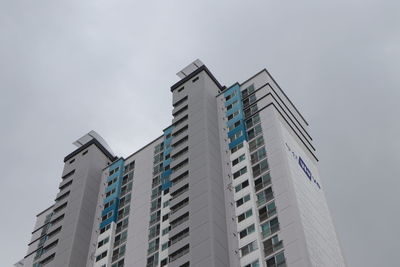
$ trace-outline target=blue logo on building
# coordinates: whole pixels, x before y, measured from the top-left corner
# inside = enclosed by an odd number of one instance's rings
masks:
[[[309,169],[301,157],[296,155],[293,151],[286,142],[285,144],[286,146],[289,151],[292,154],[293,158],[297,160],[300,167],[302,169],[309,180],[318,186],[318,188],[322,188],[321,187],[312,174],[311,170]]]

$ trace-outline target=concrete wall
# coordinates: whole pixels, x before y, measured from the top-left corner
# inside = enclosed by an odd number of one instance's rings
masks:
[[[189,222],[180,228],[184,229],[187,225],[191,226],[188,241],[181,241],[169,248],[170,255],[188,243],[190,244],[190,254],[183,257],[175,262],[171,262],[168,266],[178,266],[190,259],[190,266],[229,266],[227,236],[225,217],[225,205],[221,164],[219,132],[217,113],[216,96],[219,89],[206,72],[203,71],[182,85],[186,88],[180,92],[174,91],[174,101],[188,95],[188,103],[189,107],[188,116],[189,128],[188,132],[189,138],[189,191],[185,193],[189,198],[189,205],[181,210],[179,214],[189,210]],[[179,215],[172,214],[170,218],[170,222]]]

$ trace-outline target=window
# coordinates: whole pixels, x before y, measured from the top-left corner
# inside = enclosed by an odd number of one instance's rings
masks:
[[[62,228],[62,226],[59,227],[47,234],[47,239],[50,239],[51,238],[60,232]]]
[[[71,163],[75,162],[75,159],[73,159],[69,161],[69,164],[73,164]]]
[[[50,222],[52,226],[53,225],[54,225],[59,222],[63,219],[64,219],[64,216],[66,215],[63,214],[59,216]]]
[[[257,104],[256,104],[252,106],[245,110],[244,109],[244,114],[246,118],[250,117],[251,116],[258,111],[258,109]]]
[[[280,230],[279,226],[279,222],[277,217],[274,218],[261,225],[262,235],[263,238],[265,238],[271,235],[272,234],[273,234]]]
[[[113,246],[116,247],[120,245],[122,243],[127,239],[127,230],[124,231],[116,236],[114,240],[114,242]]]
[[[167,243],[166,241],[163,245],[162,243],[161,249],[162,251],[168,249],[168,248],[170,244],[169,240]]]
[[[259,124],[257,125],[246,133],[248,133],[248,139],[250,140],[257,136],[261,133],[262,133],[262,131],[261,124]]]
[[[199,78],[200,77],[197,77],[192,80],[193,83],[197,81]]]
[[[63,209],[67,206],[67,202],[65,202],[65,203],[61,205],[52,211],[55,213],[53,214],[57,213]]]
[[[162,151],[164,147],[164,143],[163,142],[155,146],[154,150],[154,154],[156,154]]]
[[[75,170],[73,170],[63,176],[62,177],[63,181],[64,180],[72,176],[75,172]]]
[[[107,183],[107,186],[109,186],[115,183],[118,179],[118,177],[116,177],[114,178]]]
[[[132,182],[129,182],[129,183],[121,188],[121,192],[120,196],[122,197],[127,193],[131,192],[132,190]]]
[[[113,175],[113,174],[118,172],[119,171],[119,167],[117,167],[111,170],[110,171],[109,176]]]
[[[86,155],[88,152],[88,150],[85,150],[82,154],[82,155]]]
[[[187,135],[181,139],[173,144],[172,145],[173,148],[176,148],[177,147],[188,140],[188,135]]]
[[[175,127],[181,124],[187,120],[188,120],[188,115],[186,115],[180,119],[173,124]]]
[[[255,231],[255,227],[253,223],[252,225],[249,226],[243,230],[239,232],[240,239],[241,239],[254,232]]]
[[[188,96],[185,96],[185,97],[173,104],[173,106],[174,108],[185,102],[188,98]]]
[[[160,224],[156,224],[158,225],[152,226],[149,230],[149,234],[148,236],[149,240],[150,240],[155,237],[159,235],[160,231]]]
[[[116,192],[116,190],[114,187],[113,189],[107,192],[106,193],[106,198],[110,196]]]
[[[252,213],[252,209],[250,209],[246,211],[238,216],[238,223],[239,223],[248,218],[252,216],[253,212]]]
[[[251,262],[251,263],[244,266],[245,267],[259,267],[260,265],[259,264],[259,260],[258,259],[255,261]]]
[[[110,224],[109,224],[104,227],[100,229],[100,234],[101,234],[110,229]]]
[[[68,187],[72,184],[73,180],[70,180],[70,181],[59,187],[60,191],[61,191]]]
[[[162,236],[163,236],[169,233],[170,229],[170,227],[167,227],[163,229],[162,232]]]
[[[121,198],[120,199],[119,207],[122,207],[126,204],[130,203],[131,198],[131,194],[130,193]]]
[[[180,129],[172,134],[173,138],[175,138],[181,134],[182,133],[187,131],[188,127],[188,125],[186,125]]]
[[[153,175],[157,175],[158,173],[163,171],[163,164],[161,161],[161,163],[153,167]]]
[[[186,147],[182,149],[178,152],[172,156],[172,160],[174,161],[175,160],[181,156],[187,153],[188,151],[188,147]]]
[[[171,245],[172,245],[178,242],[188,236],[189,236],[189,228],[187,228],[183,230],[175,235],[171,237],[170,236]]]
[[[243,143],[239,143],[239,144],[232,148],[231,150],[231,154],[235,153],[237,151],[242,148],[243,148]]]
[[[243,100],[243,106],[246,107],[256,102],[257,100],[256,95],[254,94],[249,97]]]
[[[267,159],[264,159],[256,165],[252,167],[253,172],[253,176],[256,177],[258,176],[269,169],[269,167]]]
[[[159,209],[158,211],[153,213],[152,215],[151,213],[150,220],[150,225],[154,224],[154,223],[159,221],[160,220],[161,212]]]
[[[189,173],[189,171],[187,171],[178,176],[174,179],[171,181],[172,185],[173,186],[184,180],[188,177]]]
[[[250,200],[250,194],[249,194],[245,196],[244,197],[237,200],[236,203],[236,207],[238,207],[245,203],[246,202]]]
[[[168,258],[163,259],[160,263],[160,266],[162,267],[167,265],[168,263]]]
[[[159,197],[159,195],[160,197],[162,193],[162,189],[161,185],[159,186],[158,186],[152,189],[151,199],[154,200],[154,199]]]
[[[228,111],[234,107],[238,102],[238,100],[236,100],[234,101],[226,107],[227,111]]]
[[[262,135],[256,138],[256,139],[251,141],[250,143],[249,141],[249,147],[250,153],[252,152],[259,147],[263,145],[264,145],[264,140]]]
[[[239,115],[239,110],[236,111],[228,116],[228,121],[234,118],[238,115]]]
[[[163,161],[163,153],[158,153],[160,154],[156,154],[153,159],[153,164],[157,164],[162,161]]]
[[[119,258],[125,254],[126,245],[122,245],[122,246],[118,248],[113,251],[112,260],[113,261],[117,260]]]
[[[64,199],[69,196],[70,192],[71,191],[68,191],[64,193],[55,199],[56,202],[58,202]]]
[[[176,212],[189,204],[189,197],[186,198],[178,203],[171,207],[171,214],[175,213]]]
[[[247,172],[247,167],[243,167],[243,168],[233,174],[233,178],[235,179],[244,174]]]
[[[181,114],[185,111],[188,110],[188,105],[185,105],[185,106],[179,109],[179,110],[172,114],[174,117],[175,117]],[[166,138],[168,139],[169,137],[167,136]]]
[[[189,160],[187,159],[184,160],[175,166],[171,169],[172,173],[173,173],[179,170],[185,166],[188,165]]]
[[[147,260],[147,264],[146,267],[156,267],[158,264],[158,257],[159,257],[158,253],[153,254],[151,257],[150,256]]]
[[[163,222],[169,219],[169,213],[166,213],[168,214],[163,215],[162,219],[162,223]]]
[[[174,220],[170,222],[170,228],[173,229],[178,226],[184,222],[188,221],[189,219],[189,212],[186,212],[186,213],[180,216]]]
[[[43,254],[49,251],[53,248],[57,246],[58,242],[58,239],[48,245],[44,247],[43,248],[41,253]]]
[[[126,217],[125,219],[118,223],[117,222],[116,230],[116,234],[120,233],[120,232],[126,228],[127,228],[127,227],[129,223],[129,217]]]
[[[280,239],[279,241],[278,235],[274,235],[274,236],[268,239],[263,242],[264,250],[264,254],[266,257],[272,254],[283,247],[282,241]]]
[[[228,127],[228,130],[231,131],[237,127],[240,126],[241,122],[240,120],[236,121],[235,123]]]
[[[158,238],[154,240],[150,242],[149,241],[148,250],[148,254],[150,254],[156,251],[157,249],[158,251],[159,245],[159,238]]]
[[[282,251],[266,261],[267,267],[286,267],[286,263],[285,259],[284,252]]]
[[[104,252],[100,254],[97,256],[96,257],[96,262],[97,262],[106,257],[107,255],[107,251],[104,251]]]
[[[255,91],[254,84],[252,84],[242,91],[242,97],[245,98],[249,95]]]
[[[245,180],[245,181],[236,186],[235,187],[235,192],[238,192],[244,188],[245,188],[249,185],[249,181],[247,180]]]
[[[44,266],[50,262],[55,258],[55,253],[53,253],[53,254],[47,257],[43,260],[39,262],[38,266]]]
[[[165,201],[163,204],[163,208],[167,208],[165,207],[169,206],[169,200]]]
[[[269,201],[273,199],[273,192],[271,187],[268,187],[268,188],[264,190],[259,193],[257,193],[257,202],[258,206],[262,205]]]
[[[262,222],[274,215],[276,214],[276,208],[275,203],[274,201],[269,204],[261,208],[258,212],[259,212],[259,216],[260,222]]]
[[[271,179],[270,174],[269,172],[264,174],[257,179],[255,181],[255,190],[256,192],[267,186],[271,184]]]
[[[228,138],[230,138],[230,142],[232,142],[241,137],[242,135],[242,130],[241,130],[237,132],[230,137]]]
[[[109,218],[111,218],[113,214],[113,211],[111,211],[106,214],[107,215],[102,216],[102,222],[108,219]]]
[[[189,184],[186,184],[184,185],[178,189],[171,193],[171,197],[174,198],[178,197],[180,195],[189,190]]]
[[[152,187],[158,186],[161,182],[161,175],[157,175],[159,176],[154,177],[152,181]]]
[[[130,172],[130,173],[124,176],[122,180],[122,186],[133,180],[133,172]]]
[[[183,90],[186,88],[184,86],[180,88],[179,87],[178,92],[184,91]]]
[[[169,255],[170,262],[172,262],[176,260],[189,252],[189,244],[188,244],[184,246],[173,253]]]
[[[108,243],[109,241],[109,237],[106,237],[106,238],[102,240],[99,242],[98,243],[97,249],[98,248],[99,248],[104,245]]]
[[[225,100],[227,101],[237,95],[237,91],[233,91],[230,95],[226,96]]]
[[[111,267],[123,267],[124,265],[124,259],[122,259],[117,262],[111,265]],[[104,265],[101,267],[106,267],[106,265]]]
[[[246,125],[247,129],[249,129],[253,127],[255,125],[260,122],[260,118],[259,114],[257,114],[255,115],[246,121]]]
[[[161,206],[161,198],[159,198],[157,199],[152,201],[151,204],[151,212],[152,212],[160,208]]]
[[[266,157],[266,152],[265,147],[262,147],[252,154],[251,155],[251,164],[255,164],[256,163],[262,159]]]
[[[119,220],[123,218],[128,215],[129,215],[130,209],[130,205],[127,205],[127,206],[119,210],[118,213],[117,220]]]
[[[232,166],[235,166],[236,165],[245,159],[245,154],[240,155],[239,157],[232,161]]]
[[[253,251],[256,251],[254,250],[258,249],[257,242],[255,241],[252,242],[246,245],[241,248],[240,247],[241,255],[242,257],[247,255]]]
[[[131,162],[124,167],[124,174],[125,174],[130,171],[134,169],[135,165],[135,161],[133,161]]]

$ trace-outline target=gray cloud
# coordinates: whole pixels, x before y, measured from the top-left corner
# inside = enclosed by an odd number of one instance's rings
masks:
[[[170,123],[171,99],[169,86],[177,81],[176,72],[196,58],[202,59],[222,83],[227,85],[242,81],[266,66],[309,122],[319,155],[322,178],[335,223],[349,266],[397,266],[396,252],[400,249],[400,222],[398,193],[400,188],[399,171],[395,166],[400,162],[399,119],[400,109],[397,102],[400,98],[398,71],[400,62],[399,3],[391,0],[311,1],[164,1],[72,1],[56,2],[47,0],[31,2],[16,0],[0,2],[0,85],[1,157],[2,174],[0,199],[4,209],[2,214],[0,256],[2,265],[7,266],[24,256],[33,226],[35,215],[50,204],[56,194],[64,156],[74,148],[70,143],[91,129],[98,131],[119,155],[126,156],[161,134],[161,130]]]

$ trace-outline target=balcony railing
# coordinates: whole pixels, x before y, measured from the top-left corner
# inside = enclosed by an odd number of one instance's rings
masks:
[[[284,242],[280,241],[278,243],[268,247],[264,247],[264,253],[265,257],[268,257],[269,256],[280,249],[283,248],[283,243]]]
[[[270,227],[263,231],[262,232],[262,237],[265,238],[271,235],[272,234],[273,234],[280,230],[280,228],[279,224],[275,224],[271,226]]]
[[[257,205],[260,206],[266,203],[274,198],[274,197],[273,193],[269,193],[267,194],[263,194],[263,197],[258,199],[257,201]]]

